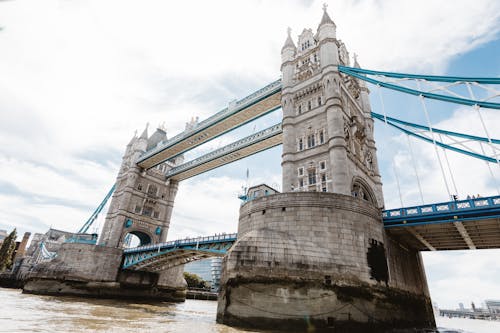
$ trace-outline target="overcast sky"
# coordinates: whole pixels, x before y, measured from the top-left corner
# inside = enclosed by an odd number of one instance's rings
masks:
[[[203,119],[225,107],[230,100],[243,97],[280,77],[280,51],[289,25],[295,38],[305,28],[316,29],[321,17],[322,1],[200,1],[26,0],[22,1],[0,1],[0,230],[17,227],[19,231],[44,232],[50,227],[76,232],[114,183],[125,146],[136,130],[142,131],[148,122],[151,129],[164,122],[170,136],[177,134],[192,116]],[[382,70],[431,74],[498,77],[500,73],[500,2],[495,0],[447,1],[337,1],[329,1],[329,13],[337,25],[337,36],[346,43],[348,51],[357,53],[362,67]],[[186,181],[180,185],[168,239],[236,231],[239,205],[236,195],[245,183],[246,169],[250,169],[250,182],[281,186],[280,161],[281,147],[265,152]],[[432,298],[442,306],[455,307],[458,302],[481,303],[484,298],[500,298],[500,270],[499,251],[466,251],[462,252],[424,254]],[[395,163],[399,175],[404,205],[420,204],[406,138],[377,124],[378,153],[384,185],[386,207],[401,206],[391,162]],[[458,192],[463,198],[468,194],[496,195],[497,191],[484,163],[448,154]],[[446,201],[448,196],[432,146],[413,142],[426,202]],[[482,135],[479,121],[470,108],[429,103],[429,107],[435,127]],[[382,92],[388,114],[407,120],[423,120],[418,101]],[[187,159],[280,121],[279,111],[188,154]],[[485,110],[483,115],[491,135],[500,138],[500,118],[497,112]],[[372,87],[372,104],[375,111],[381,111],[378,92]],[[494,175],[499,179],[498,167],[493,166]]]

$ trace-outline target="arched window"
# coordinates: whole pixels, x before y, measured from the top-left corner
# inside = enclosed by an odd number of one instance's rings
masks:
[[[151,184],[150,184],[148,188],[148,189],[147,193],[152,196],[156,196],[157,192],[157,187],[155,185]]]
[[[378,205],[377,204],[374,193],[370,187],[365,181],[360,178],[355,178],[353,181],[351,188],[351,192],[352,196],[368,201],[374,204],[374,205]]]

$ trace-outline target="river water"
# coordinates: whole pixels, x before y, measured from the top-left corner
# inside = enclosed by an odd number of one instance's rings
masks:
[[[129,301],[79,298],[75,297],[58,297],[23,294],[17,289],[8,289],[0,288],[0,332],[129,332],[137,332],[146,333],[151,332],[214,333],[230,333],[253,332],[229,327],[215,323],[215,318],[217,302],[211,301],[191,300],[181,303],[154,302],[140,303]],[[500,333],[500,322],[462,319],[451,319],[438,317],[438,326],[461,329],[469,333]]]

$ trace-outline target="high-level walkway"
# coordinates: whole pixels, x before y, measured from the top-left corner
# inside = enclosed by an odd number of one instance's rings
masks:
[[[194,148],[217,137],[281,107],[281,80],[277,80],[248,96],[234,103],[212,116],[200,122],[193,128],[185,131],[160,144],[140,157],[137,163],[140,167],[148,169]]]
[[[259,152],[282,144],[282,127],[280,123],[253,134],[195,159],[182,164],[171,169],[166,173],[166,177],[176,180],[184,180],[221,166],[252,155]]]

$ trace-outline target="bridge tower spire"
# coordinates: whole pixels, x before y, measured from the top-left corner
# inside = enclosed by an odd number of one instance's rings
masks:
[[[249,323],[255,327],[306,330],[311,326],[324,332],[332,329],[353,332],[381,332],[386,327],[433,327],[434,323],[427,286],[418,250],[404,247],[384,231],[380,209],[383,205],[382,186],[378,171],[367,87],[356,80],[338,71],[339,65],[349,66],[349,57],[346,47],[336,36],[336,28],[325,7],[321,21],[315,34],[311,29],[303,29],[296,47],[289,33],[281,52],[282,88],[281,92],[283,143],[282,167],[284,192],[255,197],[243,204],[240,209],[237,241],[225,257],[217,316],[217,322],[238,325]],[[348,309],[348,316],[341,315],[337,309]],[[306,327],[303,317],[309,318]],[[406,304],[414,304],[410,310]]]
[[[373,121],[370,116],[369,92],[364,84],[339,72],[336,66],[349,64],[349,57],[345,44],[336,37],[336,26],[324,7],[323,15],[315,35],[311,29],[304,29],[298,39],[297,49],[289,34],[282,51],[282,75],[283,85],[282,96],[283,118],[283,149],[282,162],[284,191],[313,191],[330,192],[348,195],[358,195],[374,203],[379,207],[383,206],[382,186],[378,170],[373,135]]]
[[[115,247],[123,247],[126,234],[132,234],[139,238],[141,245],[166,241],[175,197],[178,187],[178,182],[173,180],[167,181],[165,175],[168,170],[175,166],[177,162],[182,162],[183,156],[162,163],[147,170],[139,167],[136,163],[140,156],[167,138],[163,128],[159,128],[148,138],[148,124],[139,137],[135,134],[127,146],[117,178],[115,191],[113,195],[99,243],[106,246]]]

